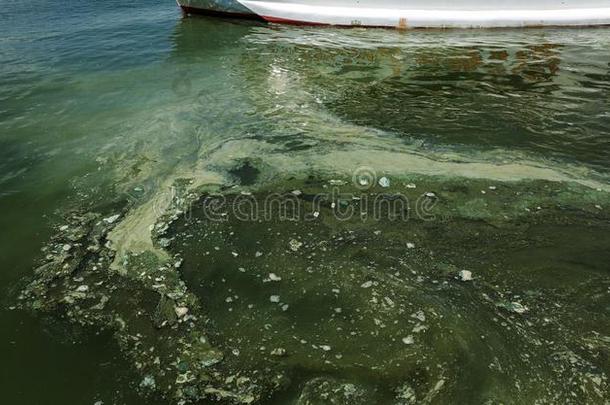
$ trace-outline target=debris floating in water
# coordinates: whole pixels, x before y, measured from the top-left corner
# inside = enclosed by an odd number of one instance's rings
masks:
[[[385,188],[389,188],[390,186],[390,180],[386,177],[381,177],[378,182],[381,187]]]
[[[87,285],[79,285],[81,286],[77,287],[76,291],[81,293],[85,293],[85,292],[89,291],[89,286]]]
[[[512,302],[510,305],[510,310],[516,313],[521,314],[526,313],[528,310],[528,308],[524,306],[520,303],[516,302]]]
[[[411,317],[417,319],[422,322],[424,322],[426,321],[426,317],[424,312],[421,310],[418,311],[411,315]]]
[[[103,221],[107,223],[108,224],[112,224],[117,221],[120,218],[120,214],[116,214],[116,215],[111,216],[103,219]]]
[[[427,330],[427,326],[426,325],[418,324],[412,330],[413,333],[419,333],[423,331]]]
[[[271,355],[275,356],[282,357],[286,355],[286,349],[282,348],[276,348],[271,351]]]
[[[513,312],[519,314],[523,314],[529,311],[529,309],[525,306],[518,302],[503,302],[496,305],[503,308],[511,312]]]
[[[303,245],[303,243],[295,239],[291,239],[289,242],[289,246],[291,250],[295,252],[299,250]]]
[[[140,384],[140,387],[143,388],[153,390],[156,388],[156,383],[154,377],[150,375],[146,375],[143,379]]]
[[[414,338],[412,335],[410,335],[403,338],[402,337],[402,342],[406,345],[411,345],[415,343]]]
[[[465,282],[468,281],[472,281],[472,272],[467,270],[461,270],[459,273],[460,280]]]
[[[187,315],[187,314],[189,311],[190,310],[186,307],[175,307],[175,312],[178,318],[182,318]]]

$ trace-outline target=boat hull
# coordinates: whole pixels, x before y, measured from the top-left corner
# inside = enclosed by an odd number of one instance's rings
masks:
[[[256,19],[260,19],[259,16],[251,11],[245,6],[241,4],[236,0],[177,0],[177,3],[186,14],[199,14],[226,17],[230,17]]]
[[[406,28],[483,28],[506,27],[575,26],[610,25],[610,0],[427,0],[239,0],[243,5],[270,22],[319,25],[356,26]]]

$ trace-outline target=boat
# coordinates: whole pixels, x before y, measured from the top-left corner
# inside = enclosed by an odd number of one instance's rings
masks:
[[[290,24],[315,25],[379,27],[388,27],[401,29],[416,28],[487,28],[510,27],[577,26],[589,26],[610,25],[610,0],[262,0],[177,0],[185,12],[203,12],[252,18],[258,16],[269,22]]]
[[[231,17],[253,19],[259,19],[261,18],[251,11],[245,6],[236,0],[177,0],[178,4],[186,15],[199,14],[226,17]]]
[[[410,28],[479,28],[512,27],[569,26],[589,26],[610,24],[610,0],[263,0],[239,0],[242,4],[268,21],[279,23],[323,25]]]

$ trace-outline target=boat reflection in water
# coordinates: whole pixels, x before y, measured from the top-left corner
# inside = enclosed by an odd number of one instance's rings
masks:
[[[603,168],[610,159],[610,140],[603,136],[610,127],[607,105],[610,94],[609,56],[601,55],[599,51],[610,44],[610,30],[583,29],[576,38],[570,29],[546,29],[533,32],[514,30],[487,31],[413,32],[407,34],[382,30],[325,30],[287,26],[283,27],[186,19],[178,27],[176,54],[204,55],[209,52],[224,54],[224,65],[213,69],[224,77],[214,81],[232,89],[234,100],[218,113],[227,114],[240,104],[246,104],[241,111],[252,109],[254,116],[267,117],[278,127],[290,126],[286,111],[291,106],[308,106],[295,109],[292,116],[296,122],[310,121],[307,127],[295,124],[298,137],[290,142],[306,143],[306,137],[320,140],[321,132],[311,122],[328,114],[355,125],[382,130],[386,134],[430,148],[497,150],[509,148],[549,159],[576,161],[590,168]],[[193,82],[197,73],[184,74]],[[201,88],[202,93],[212,95],[210,88]],[[262,120],[253,120],[256,125],[264,125]]]
[[[520,30],[416,32],[405,33],[382,30],[337,30],[226,23],[215,28],[217,22],[209,20],[204,24],[181,25],[190,33],[180,46],[194,53],[211,50],[212,43],[219,42],[216,51],[225,55],[226,85],[236,90],[240,103],[248,103],[255,117],[267,117],[288,134],[289,120],[295,120],[293,143],[307,143],[306,138],[319,139],[325,131],[311,123],[329,114],[353,125],[382,130],[386,137],[390,135],[431,148],[491,150],[511,149],[562,161],[566,159],[594,168],[605,166],[610,157],[610,141],[602,135],[610,128],[607,105],[610,94],[608,67],[610,56],[600,55],[600,50],[610,44],[610,30],[581,30],[576,38],[570,29],[547,29],[530,32]],[[296,105],[289,118],[286,110]]]

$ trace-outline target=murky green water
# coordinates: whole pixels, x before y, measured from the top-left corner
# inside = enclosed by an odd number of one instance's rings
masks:
[[[205,401],[276,403],[607,403],[610,344],[610,235],[608,181],[610,154],[610,30],[421,31],[343,30],[269,26],[200,18],[183,20],[172,2],[91,3],[67,2],[6,3],[0,12],[0,247],[2,258],[2,393],[6,403],[168,403]]]

